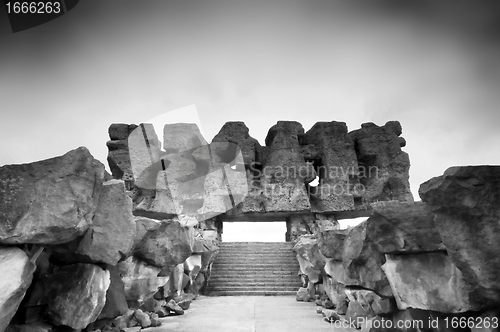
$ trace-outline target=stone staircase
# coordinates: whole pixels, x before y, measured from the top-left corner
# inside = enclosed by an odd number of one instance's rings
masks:
[[[292,250],[293,244],[288,242],[222,242],[220,246],[220,252],[212,267],[207,292],[209,296],[231,296],[294,295],[302,284],[298,275],[299,265],[295,254]]]

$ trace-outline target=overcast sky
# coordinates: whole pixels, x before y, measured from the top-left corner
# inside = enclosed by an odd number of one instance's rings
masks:
[[[419,184],[455,165],[500,164],[500,34],[500,14],[494,1],[309,1],[100,1],[84,0],[67,14],[39,27],[13,34],[2,7],[0,19],[0,94],[2,129],[0,133],[0,164],[24,163],[60,155],[79,146],[87,146],[94,156],[106,164],[107,129],[111,123],[139,123],[184,106],[195,104],[207,140],[211,140],[226,121],[244,121],[250,129],[250,133],[263,144],[268,129],[279,120],[294,120],[302,123],[306,131],[317,121],[344,121],[351,130],[358,129],[363,122],[374,122],[380,126],[392,119],[401,121],[411,163],[410,180],[416,200]]]

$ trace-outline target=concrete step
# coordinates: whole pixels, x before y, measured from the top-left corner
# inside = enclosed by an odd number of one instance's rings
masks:
[[[297,276],[299,271],[298,269],[296,270],[281,270],[277,271],[255,270],[251,270],[243,269],[245,270],[240,270],[236,271],[232,270],[230,271],[226,270],[222,271],[217,271],[212,270],[212,276],[217,276],[215,275],[223,276],[221,275],[232,276],[255,275],[290,275]]]
[[[230,276],[224,275],[218,275],[212,274],[210,277],[210,281],[223,280],[235,280],[258,281],[266,282],[270,280],[277,280],[281,281],[286,280],[301,280],[297,274],[293,275],[294,274],[282,274],[260,275],[261,274],[253,275],[228,275]]]
[[[229,281],[225,280],[212,281],[211,279],[210,283],[211,287],[219,287],[217,286],[232,287],[238,286],[245,287],[287,287],[291,286],[296,287],[301,287],[302,282],[301,284],[300,280],[292,281],[267,281],[263,282],[261,281],[257,282],[240,280],[233,280]]]
[[[264,291],[258,290],[260,291],[249,290],[251,291],[210,291],[208,295],[211,296],[285,296],[296,295],[296,291],[269,291],[271,290]]]
[[[298,288],[294,285],[288,286],[290,285],[282,286],[250,286],[246,285],[242,286],[229,286],[223,285],[225,286],[210,286],[210,289],[214,291],[244,291],[248,290],[267,291],[289,291],[293,292],[293,291],[297,292]]]
[[[298,266],[300,265],[296,262],[279,261],[273,262],[221,262],[216,260],[212,265],[212,267],[228,268],[239,267],[239,266],[244,267],[253,267],[258,268],[262,267],[267,269],[268,268],[280,268],[293,266],[294,267]]]

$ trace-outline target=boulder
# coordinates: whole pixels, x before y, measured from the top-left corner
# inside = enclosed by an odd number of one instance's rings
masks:
[[[0,275],[0,332],[5,330],[18,308],[32,282],[33,274],[36,267],[23,250],[16,247],[8,247],[0,246],[0,271],[3,271]]]
[[[399,309],[403,310],[410,308],[438,311],[444,313],[457,313],[481,310],[484,304],[475,300],[475,295],[471,287],[463,277],[461,272],[453,263],[446,252],[431,252],[430,253],[399,255],[386,255],[386,262],[382,267],[388,278]]]
[[[325,275],[324,280],[325,291],[330,299],[335,305],[337,313],[343,315],[347,312],[348,300],[347,296],[345,292],[345,285],[336,281],[330,277],[326,276]]]
[[[317,239],[312,236],[305,235],[300,237],[298,241],[292,249],[297,253],[297,258],[299,262],[301,273],[307,275],[310,281],[314,283],[318,282],[321,272],[324,268],[326,259],[319,251],[318,243]]]
[[[130,302],[136,302],[140,304],[152,297],[158,290],[158,289],[167,283],[170,277],[159,277],[158,275],[160,272],[161,268],[150,265],[134,257],[129,257],[124,261],[120,262],[117,266],[124,284],[125,296],[126,300]]]
[[[44,323],[31,323],[27,324],[12,324],[7,327],[6,332],[51,332],[53,328],[51,325]]]
[[[381,267],[385,262],[385,258],[383,254],[379,252],[369,235],[367,229],[368,224],[366,220],[350,230],[344,241],[343,261],[342,262],[343,267],[346,271],[346,276],[350,279],[357,280],[356,285],[375,291],[378,294],[385,297],[392,296],[391,288],[384,272]],[[350,283],[344,283],[347,285]]]
[[[348,233],[348,229],[328,229],[330,230],[325,230],[318,233],[318,245],[320,251],[325,257],[340,261],[342,261],[342,256],[344,249],[344,241]]]
[[[114,318],[120,316],[124,314],[128,311],[128,307],[125,296],[125,291],[124,284],[120,275],[117,267],[108,265],[106,269],[110,274],[110,285],[106,293],[106,297],[105,304],[98,318],[98,319],[109,318]]]
[[[184,313],[184,311],[173,299],[166,303],[165,308],[171,312],[175,313],[177,315],[183,315]]]
[[[431,179],[420,186],[419,193],[423,201],[427,203],[432,211],[436,214],[435,223],[452,261],[461,272],[466,281],[475,288],[475,295],[482,298],[485,306],[494,307],[500,306],[500,246],[500,207],[498,203],[500,196],[500,166],[466,166],[462,167],[453,167],[446,170],[442,176]]]
[[[148,314],[144,312],[140,309],[136,309],[134,312],[134,316],[139,324],[142,328],[146,328],[150,326],[151,326],[151,320]]]
[[[89,264],[75,264],[62,267],[58,272],[48,276],[47,284],[47,314],[53,324],[58,325],[65,325],[75,329],[82,329],[97,319],[105,304],[107,290],[110,284],[110,273],[95,265]]]
[[[307,302],[313,300],[307,288],[301,287],[300,287],[296,294],[296,301]]]
[[[108,151],[108,155],[107,159],[113,178],[124,180],[128,186],[133,186],[136,180],[138,180],[144,170],[154,163],[158,161],[160,157],[160,143],[152,125],[150,124],[141,124],[138,126],[134,124],[112,124],[108,130],[110,141],[107,142]]]
[[[86,255],[94,261],[102,262],[111,265],[116,265],[118,261],[129,254],[132,248],[136,230],[136,225],[132,213],[132,200],[126,195],[124,182],[120,180],[111,180],[104,183],[99,198],[99,202],[97,206],[93,220],[93,224],[85,234],[77,249],[78,253],[82,255]]]
[[[367,233],[380,252],[386,254],[430,252],[444,250],[446,249],[442,242],[441,237],[434,223],[434,214],[424,202],[406,202],[390,201],[388,202],[378,202],[372,204],[373,213],[367,221]]]
[[[402,129],[399,121],[389,121],[385,125],[380,127],[373,123],[363,123],[360,129],[350,132],[349,135],[356,147],[356,151],[359,168],[358,176],[359,182],[364,187],[362,198],[363,203],[368,204],[378,201],[383,201],[394,200],[412,202],[413,198],[410,190],[409,181],[409,170],[410,164],[408,154],[400,149],[406,145],[405,140],[401,137]]]
[[[62,156],[28,164],[16,165],[9,165],[0,167],[0,243],[10,244],[27,243],[50,244],[58,244],[68,242],[82,235],[90,226],[98,203],[99,195],[105,173],[103,165],[93,157],[86,148],[81,147],[67,153]]]
[[[135,248],[134,255],[148,264],[159,267],[172,266],[182,263],[192,254],[192,249],[194,241],[194,232],[193,228],[181,226],[179,222],[175,220],[163,220],[157,229],[149,230]]]

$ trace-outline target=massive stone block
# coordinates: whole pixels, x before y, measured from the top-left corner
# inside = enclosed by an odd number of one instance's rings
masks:
[[[76,329],[82,329],[96,320],[104,307],[106,299],[106,293],[110,284],[110,273],[95,265],[89,264],[75,264],[62,267],[59,271],[48,277],[46,298],[48,302],[47,314],[54,325],[64,325]]]
[[[435,225],[434,220],[435,215],[424,202],[406,202],[390,201],[388,202],[378,202],[372,204],[373,213],[366,222],[368,235],[381,253],[412,253],[438,251],[446,249],[442,242],[441,237]]]
[[[160,152],[159,148],[160,144],[152,124],[140,124],[139,126],[132,124],[112,124],[109,128],[108,132],[111,140],[107,142],[108,150],[108,163],[114,179],[122,179],[133,184],[136,179],[140,177],[141,173],[152,164],[158,161],[160,156]]]
[[[104,166],[92,156],[86,148],[80,147],[61,156],[29,164],[2,166],[0,170],[0,243],[12,244],[21,243],[56,244],[70,241],[80,236],[88,229],[92,222],[104,176]]]
[[[348,136],[346,123],[333,121],[331,122],[317,122],[303,137],[302,142],[302,150],[306,159],[313,162],[319,177],[319,184],[312,193],[311,198],[312,209],[314,212],[351,210],[355,208],[355,202],[360,202],[359,197],[363,192],[357,192],[359,188],[357,183],[358,165],[353,140]]]
[[[302,273],[307,275],[310,281],[314,283],[318,282],[326,261],[325,257],[320,253],[316,239],[310,236],[305,235],[300,237],[298,241],[292,249],[297,253],[297,258],[299,262],[301,271]]]
[[[8,247],[0,246],[0,332],[3,332],[16,312],[27,291],[31,284],[35,268],[35,264],[31,262],[26,254],[20,249],[16,247]]]
[[[136,303],[142,303],[149,299],[158,291],[158,289],[167,283],[170,277],[160,277],[158,276],[162,268],[150,265],[134,257],[130,257],[123,261],[118,263],[117,267],[123,281],[126,300]]]
[[[458,313],[483,309],[483,304],[476,301],[473,289],[462,276],[462,272],[455,266],[445,252],[430,252],[432,253],[397,255],[386,255],[386,262],[382,267],[388,278],[399,309],[403,310],[410,308],[438,311],[444,313]]]
[[[159,227],[149,230],[138,244],[134,250],[134,255],[145,262],[154,266],[162,267],[173,266],[184,262],[192,253],[194,241],[194,232],[193,228],[181,226],[179,222],[175,220],[165,220],[160,223]]]
[[[252,164],[256,162],[256,151],[261,147],[258,141],[254,138],[249,135],[249,130],[247,126],[242,122],[226,122],[221,129],[217,135],[212,139],[212,143],[217,142],[227,142],[232,143],[238,145],[242,152],[244,163],[246,168],[250,168]]]
[[[344,241],[344,249],[342,257],[343,259],[342,263],[347,272],[347,276],[358,281],[357,285],[370,289],[382,296],[392,296],[392,292],[386,276],[381,267],[385,260],[384,254],[380,253],[370,237],[367,230],[367,220],[350,230]]]
[[[389,121],[384,126],[380,127],[372,123],[363,123],[360,129],[348,133],[353,141],[355,146],[360,172],[358,175],[360,183],[365,187],[363,197],[363,201],[367,204],[378,201],[396,200],[401,201],[413,201],[413,197],[410,190],[409,181],[409,170],[410,164],[408,154],[400,149],[406,145],[405,140],[401,137],[402,129],[399,121]]]
[[[423,201],[427,203],[436,215],[435,222],[444,243],[453,262],[462,273],[467,282],[475,288],[475,296],[489,306],[495,307],[500,305],[500,176],[500,166],[466,166],[448,168],[442,176],[431,179],[420,186],[419,193]]]
[[[329,230],[325,230],[318,233],[318,242],[319,248],[321,252],[325,257],[333,259],[333,260],[342,261],[343,257],[342,257],[344,250],[344,241],[349,231],[350,230],[344,229],[333,229]]]
[[[314,175],[309,174],[312,170],[310,172],[304,171],[311,168],[305,161],[303,157],[300,153],[299,142],[299,136],[304,134],[304,130],[300,123],[291,121],[277,121],[279,122],[270,129],[266,138],[266,145],[269,151],[267,159],[263,166],[263,173],[261,178],[261,182],[263,190],[263,204],[266,212],[299,211],[307,211],[311,208],[307,191],[306,192],[305,182],[314,180]]]
[[[114,318],[122,315],[126,313],[128,309],[128,306],[126,301],[125,294],[124,284],[120,275],[117,267],[108,265],[107,264],[106,269],[110,274],[110,284],[107,290],[105,304],[101,312],[98,317],[98,319],[109,318]]]
[[[116,265],[121,258],[127,256],[131,251],[136,231],[136,224],[134,221],[132,213],[132,202],[125,192],[124,182],[120,180],[111,180],[104,183],[101,191],[98,205],[95,212],[92,225],[86,233],[79,245],[77,251],[80,254],[85,255],[95,261],[103,262],[112,265]]]

